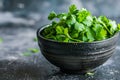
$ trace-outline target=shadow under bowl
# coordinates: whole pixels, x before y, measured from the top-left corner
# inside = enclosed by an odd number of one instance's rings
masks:
[[[113,53],[114,53],[116,46],[117,41],[118,39],[119,33],[117,33],[112,37],[108,39],[100,41],[90,42],[74,42],[70,43],[60,42],[55,41],[46,39],[41,35],[41,33],[46,26],[43,27],[38,29],[37,32],[38,44],[42,53],[47,60],[50,61],[50,62],[58,67],[60,67],[61,70],[65,72],[72,73],[85,73],[90,71],[101,65],[107,60],[108,60]]]

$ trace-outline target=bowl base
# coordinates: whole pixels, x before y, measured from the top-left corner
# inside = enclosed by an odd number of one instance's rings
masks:
[[[89,72],[91,73],[95,73],[96,71],[96,69],[88,70],[72,70],[60,69],[61,72],[68,74],[79,74],[84,75]]]

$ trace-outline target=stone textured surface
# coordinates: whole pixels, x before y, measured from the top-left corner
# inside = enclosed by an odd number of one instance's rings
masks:
[[[118,0],[113,0],[115,1],[109,0],[60,0],[0,0],[0,36],[3,40],[3,41],[0,45],[0,80],[119,80],[120,78],[120,53],[120,38],[115,52],[113,56],[104,64],[98,68],[97,69],[94,76],[77,75],[67,74],[60,72],[58,68],[51,64],[44,58],[40,52],[35,54],[31,54],[30,56],[24,56],[23,53],[27,51],[28,48],[38,48],[37,42],[32,41],[34,40],[32,39],[36,37],[36,32],[37,28],[48,23],[47,16],[50,11],[54,10],[57,12],[67,11],[67,7],[71,4],[75,3],[79,8],[84,7],[88,8],[92,13],[96,15],[100,15],[103,14],[108,16],[113,19],[115,19],[118,23],[120,20],[120,8],[119,10],[120,1]]]
[[[117,48],[116,49],[115,54],[104,64],[98,68],[97,69],[94,76],[77,75],[71,75],[60,72],[58,68],[49,63],[42,55],[40,52],[35,54],[31,54],[30,56],[24,56],[23,53],[24,52],[29,48],[38,48],[37,42],[34,42],[33,39],[36,35],[36,29],[32,28],[18,26],[16,25],[11,25],[13,26],[8,26],[0,27],[0,37],[3,38],[3,42],[1,43],[0,44],[0,80],[102,80],[119,80],[120,78],[120,62],[119,64],[120,57],[120,53],[119,55],[120,49],[120,39],[119,39]]]

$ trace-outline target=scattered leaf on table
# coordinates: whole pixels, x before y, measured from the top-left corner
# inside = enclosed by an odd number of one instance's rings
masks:
[[[90,76],[94,76],[94,72],[87,72],[86,75]]]
[[[1,39],[0,37],[0,43],[4,42],[3,41],[2,37]]]
[[[36,43],[38,41],[37,37],[33,39]]]
[[[21,55],[26,56],[31,56],[31,53],[29,52],[23,52],[23,54]]]
[[[38,53],[39,51],[39,49],[35,48],[29,48],[28,50],[33,53]]]

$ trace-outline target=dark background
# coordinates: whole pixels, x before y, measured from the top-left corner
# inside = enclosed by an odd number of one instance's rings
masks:
[[[71,75],[60,72],[58,68],[49,63],[42,55],[40,52],[26,56],[22,54],[27,51],[28,48],[35,48],[39,49],[37,44],[38,43],[33,40],[36,36],[36,32],[38,28],[46,24],[47,24],[51,23],[47,19],[49,12],[54,11],[58,13],[62,12],[66,12],[71,4],[76,4],[79,9],[84,7],[91,11],[93,15],[99,16],[100,15],[104,15],[117,22],[118,24],[120,21],[120,0],[0,0],[0,37],[2,40],[0,43],[0,80],[119,80],[120,78],[120,62],[119,64],[120,58],[120,39],[119,39],[116,50],[113,56],[104,64],[97,68],[95,73],[94,76],[76,75]]]
[[[12,19],[13,17],[11,18],[10,16],[14,16],[14,18],[19,17],[23,19],[23,18],[28,19],[27,22],[33,24],[38,21],[41,22],[40,25],[43,25],[48,23],[47,18],[48,14],[52,11],[54,11],[58,13],[61,12],[65,12],[67,11],[69,6],[72,4],[76,4],[79,9],[84,8],[85,8],[91,11],[92,14],[97,16],[102,15],[104,15],[110,18],[114,19],[118,22],[120,22],[116,19],[120,17],[120,8],[119,10],[120,1],[118,0],[0,0],[0,23],[4,23],[6,21],[11,23],[10,18]],[[19,23],[19,22],[24,24],[24,21],[20,21],[21,20],[17,19],[18,21],[15,21]],[[5,18],[10,17],[8,21],[4,19],[2,20],[3,16]],[[14,20],[13,22],[15,22]]]

